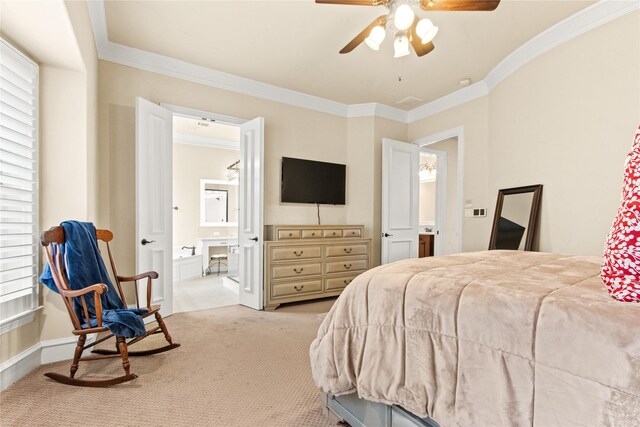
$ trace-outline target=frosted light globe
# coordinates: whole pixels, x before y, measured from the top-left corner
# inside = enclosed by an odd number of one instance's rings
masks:
[[[394,16],[394,24],[397,29],[403,31],[409,28],[413,22],[415,16],[413,11],[410,6],[406,4],[401,4],[396,10]]]

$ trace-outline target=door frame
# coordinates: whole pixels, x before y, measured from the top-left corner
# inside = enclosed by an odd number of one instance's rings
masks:
[[[435,155],[437,159],[436,192],[436,198],[435,221],[437,229],[435,235],[434,255],[442,255],[445,251],[446,226],[447,220],[446,215],[447,191],[446,193],[447,183],[447,163],[448,159],[447,152],[430,148],[427,146],[420,146],[419,153],[427,153]],[[419,203],[423,202],[419,199]]]
[[[464,196],[464,147],[465,143],[464,138],[464,126],[459,126],[410,141],[414,144],[426,148],[430,145],[453,137],[457,137],[457,174],[456,215],[456,230],[457,236],[456,243],[456,252],[462,252],[462,246],[463,238],[462,234],[463,228]],[[439,199],[437,204],[441,204]]]
[[[193,118],[204,118],[216,121],[216,122],[241,127],[239,126],[250,121],[253,119],[248,119],[220,114],[196,109],[172,104],[166,103],[159,103],[160,106],[169,110],[175,115]],[[260,210],[259,215],[264,219],[264,206]],[[239,148],[240,156],[242,159],[242,145],[241,143]],[[171,236],[171,251],[173,248],[173,236]],[[261,298],[261,306],[263,303],[263,298]],[[264,167],[264,161],[263,161],[261,167]],[[243,255],[241,250],[239,256]],[[264,244],[261,240],[259,244]],[[172,160],[170,164],[174,164]],[[260,265],[262,265],[262,261],[260,261]],[[262,291],[259,292],[262,296]]]

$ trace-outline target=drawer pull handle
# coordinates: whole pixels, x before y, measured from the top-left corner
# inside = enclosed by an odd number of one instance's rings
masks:
[[[352,248],[343,248],[344,252],[346,252],[348,254],[352,252]]]
[[[292,233],[289,233],[289,237],[293,236],[292,235]]]
[[[312,234],[312,236],[315,236],[316,235],[314,231]]]
[[[350,269],[352,266],[352,264],[344,264],[344,268],[346,269]]]
[[[305,269],[301,268],[299,270],[295,268],[293,269],[296,274],[301,274],[299,273],[303,272],[303,270]]]
[[[336,232],[333,232],[334,237],[336,234]]]
[[[300,251],[299,253],[296,251],[293,252],[295,256],[301,256],[303,253],[303,251]]]
[[[300,285],[299,287],[295,285],[294,284],[294,289],[297,291],[301,291],[303,289],[304,285]]]
[[[352,281],[350,280],[345,280],[343,281],[345,285],[347,285]]]

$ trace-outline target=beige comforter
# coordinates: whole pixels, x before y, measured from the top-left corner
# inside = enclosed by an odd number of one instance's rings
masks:
[[[375,268],[357,277],[345,290],[323,322],[310,351],[314,381],[322,391],[340,394],[356,391],[364,399],[402,406],[420,416],[430,416],[444,426],[640,426],[640,304],[622,303],[610,298],[599,279],[599,258],[513,251],[489,251],[403,261]]]

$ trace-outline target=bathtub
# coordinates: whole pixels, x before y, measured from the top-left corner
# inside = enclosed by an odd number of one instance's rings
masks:
[[[202,277],[202,256],[199,254],[191,255],[191,250],[174,248],[173,255],[173,281],[174,283],[197,278]]]

